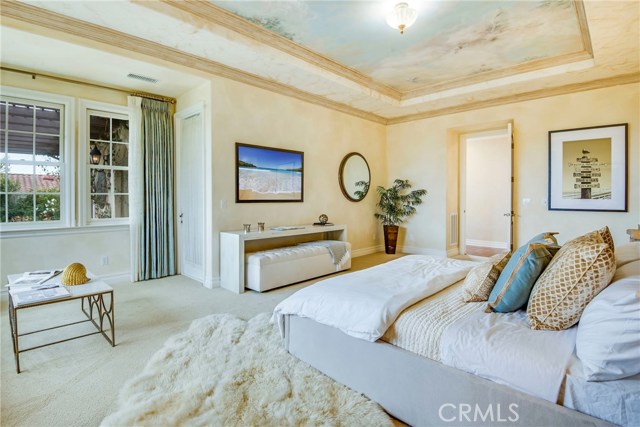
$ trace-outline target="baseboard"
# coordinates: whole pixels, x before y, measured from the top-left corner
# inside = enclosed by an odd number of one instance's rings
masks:
[[[365,248],[358,249],[352,251],[352,258],[354,258],[358,257],[375,253],[384,251],[384,245],[376,245],[378,246],[373,246]]]
[[[430,248],[425,248],[414,246],[405,245],[403,246],[398,246],[397,251],[400,252],[410,254],[428,255],[437,256],[447,256],[447,251],[443,250],[439,250]]]
[[[128,272],[115,273],[104,275],[97,277],[98,279],[103,281],[109,284],[126,281],[129,282],[131,281],[131,273],[127,271]]]
[[[220,276],[216,276],[218,277],[207,277],[204,282],[203,285],[205,287],[211,289],[218,287],[220,287],[221,280]]]
[[[470,239],[466,239],[466,246],[472,246],[485,247],[499,249],[509,249],[509,245],[505,242],[491,241],[480,240]]]

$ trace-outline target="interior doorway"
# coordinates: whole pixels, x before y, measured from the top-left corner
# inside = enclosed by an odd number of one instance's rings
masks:
[[[461,254],[485,257],[511,250],[513,243],[513,223],[515,219],[512,206],[513,192],[513,141],[510,123],[507,128],[460,135],[460,236],[459,245]]]
[[[202,283],[204,282],[205,232],[205,175],[204,134],[203,105],[197,105],[175,114],[177,143],[176,156],[177,170],[176,197],[179,263],[179,273]]]

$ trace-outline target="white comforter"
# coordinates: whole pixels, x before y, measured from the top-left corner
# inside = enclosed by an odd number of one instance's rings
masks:
[[[439,291],[464,278],[476,262],[422,255],[410,255],[364,270],[327,279],[299,291],[280,303],[274,310],[274,318],[283,332],[284,316],[291,314],[312,319],[316,322],[337,328],[351,336],[373,342],[380,338],[405,308]]]

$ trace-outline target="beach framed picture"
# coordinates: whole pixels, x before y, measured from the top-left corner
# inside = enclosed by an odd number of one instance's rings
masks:
[[[236,143],[236,203],[284,202],[303,202],[304,174],[304,153],[299,151]]]
[[[628,145],[627,140],[628,124],[613,125],[553,131],[549,131],[549,179],[548,210],[627,212],[627,167]]]

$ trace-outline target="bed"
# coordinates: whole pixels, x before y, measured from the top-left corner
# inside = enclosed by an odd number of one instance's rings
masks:
[[[560,332],[530,330],[523,311],[507,315],[483,313],[487,303],[461,303],[462,279],[451,273],[448,284],[439,283],[425,296],[408,298],[396,317],[389,315],[385,308],[379,316],[387,324],[374,327],[380,333],[368,336],[358,329],[357,333],[325,320],[315,312],[276,309],[275,317],[279,319],[285,347],[290,353],[338,381],[376,401],[391,415],[412,426],[439,425],[452,425],[583,426],[634,425],[640,418],[640,375],[615,381],[589,382],[582,375],[582,369],[574,351],[576,327]],[[502,356],[496,357],[496,344],[504,345],[505,340],[495,340],[497,332],[519,342],[504,350]],[[344,304],[343,309],[353,310],[353,302],[343,302],[348,292],[340,289],[337,301],[328,305]],[[406,256],[402,268],[426,257]],[[342,276],[329,283],[339,287]],[[468,267],[458,263],[457,268],[468,272]],[[381,275],[382,270],[374,270],[372,277]],[[477,337],[489,337],[479,344]],[[308,302],[300,305],[308,310]]]

